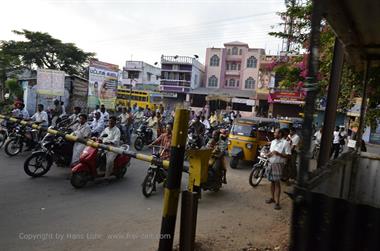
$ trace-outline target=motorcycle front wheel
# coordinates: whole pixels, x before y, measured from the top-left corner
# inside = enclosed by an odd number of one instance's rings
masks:
[[[240,158],[235,157],[231,157],[230,162],[230,166],[232,169],[236,169],[238,165],[239,159]]]
[[[265,168],[259,163],[258,163],[254,165],[251,171],[249,178],[249,183],[252,187],[256,187],[261,181],[263,177],[265,172]]]
[[[0,131],[0,148],[4,145],[7,139],[7,135],[5,131]]]
[[[34,153],[25,160],[24,165],[24,170],[26,174],[32,177],[40,177],[46,174],[50,169],[52,165],[52,161],[45,152],[37,152],[35,153]]]
[[[73,172],[70,181],[71,185],[75,188],[80,189],[78,188],[83,188],[87,183],[88,182],[87,173],[83,172],[75,172],[74,174]]]
[[[23,145],[23,141],[19,138],[17,137],[9,140],[5,145],[5,153],[9,156],[15,156],[21,152],[22,152]]]
[[[139,136],[135,139],[134,146],[137,151],[141,151],[143,149],[144,145],[144,141],[142,137]]]
[[[142,192],[145,197],[149,198],[155,189],[155,187],[156,179],[155,181],[156,173],[157,172],[151,171],[153,172],[148,172],[142,184]]]

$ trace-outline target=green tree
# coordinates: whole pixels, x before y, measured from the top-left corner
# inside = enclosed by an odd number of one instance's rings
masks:
[[[60,40],[53,37],[47,33],[30,31],[25,29],[21,31],[12,31],[18,35],[23,36],[24,41],[15,41],[13,40],[0,42],[0,48],[3,54],[10,58],[18,60],[22,66],[30,68],[43,68],[61,70],[69,74],[77,74],[85,77],[86,69],[90,59],[96,54],[88,52],[85,52],[77,47],[72,43],[64,43]],[[10,64],[11,68],[14,64]]]
[[[16,79],[9,79],[5,81],[5,86],[10,95],[10,100],[12,100],[16,98],[18,99],[22,99],[23,94],[23,90],[18,80]]]

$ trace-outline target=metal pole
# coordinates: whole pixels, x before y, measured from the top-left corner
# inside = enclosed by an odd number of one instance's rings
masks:
[[[327,163],[330,157],[330,153],[332,145],[334,126],[335,128],[336,114],[336,110],[338,102],[339,89],[341,78],[342,69],[344,61],[344,52],[342,43],[336,37],[335,41],[333,58],[328,90],[326,110],[325,110],[322,136],[319,157],[317,155],[318,161],[318,168],[320,168]]]
[[[197,222],[198,203],[199,195],[200,194],[188,191],[183,191],[181,201],[182,202],[181,209],[181,213],[180,236],[180,243],[179,247],[180,251],[193,251],[195,247],[196,224]]]
[[[360,113],[360,117],[358,129],[355,140],[357,141],[356,146],[356,151],[360,152],[361,151],[362,137],[364,126],[364,122],[367,105],[367,89],[369,74],[370,64],[370,60],[366,60],[364,67],[363,86],[362,95],[362,99]]]
[[[177,211],[182,174],[187,133],[189,117],[189,110],[180,108],[176,108],[171,146],[170,157],[170,162],[168,170],[167,184],[164,193],[164,200],[162,221],[161,228],[161,236],[158,251],[171,251],[173,247],[173,243],[175,230]]]
[[[313,0],[313,9],[311,19],[311,25],[310,42],[308,62],[308,76],[306,80],[305,87],[306,94],[304,110],[304,117],[302,133],[304,143],[301,149],[300,168],[299,174],[297,178],[297,182],[301,187],[304,186],[308,178],[309,166],[309,155],[312,132],[313,115],[315,110],[315,102],[318,89],[317,76],[319,64],[319,52],[320,34],[320,30],[322,15],[322,5],[321,1]]]

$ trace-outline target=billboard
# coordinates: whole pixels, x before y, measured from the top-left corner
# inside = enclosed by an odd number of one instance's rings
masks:
[[[276,89],[278,90],[272,90],[268,97],[268,103],[273,103],[292,104],[296,104],[300,105],[305,103],[304,98],[305,100],[305,96],[302,91],[298,91],[286,90]]]
[[[271,71],[259,70],[259,80],[257,84],[256,91],[258,93],[267,94],[269,93],[269,89],[274,88],[275,84],[275,73]]]
[[[104,105],[108,109],[114,110],[116,103],[117,90],[119,75],[119,67],[116,65],[94,60],[91,60],[89,68],[89,77],[88,100],[88,108],[94,108],[98,105]]]
[[[56,70],[46,69],[37,69],[37,78],[36,91],[38,94],[54,96],[64,96],[64,88],[65,76],[65,72]]]

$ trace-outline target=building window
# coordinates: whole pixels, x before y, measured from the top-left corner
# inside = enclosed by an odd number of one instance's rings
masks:
[[[149,73],[148,71],[147,76],[147,81],[151,81],[152,73]]]
[[[237,64],[236,63],[232,63],[231,66],[231,70],[236,70],[237,68]]]
[[[227,49],[227,55],[230,55],[231,53],[231,49]]]
[[[137,71],[128,71],[128,79],[138,79],[139,77],[139,72]]]
[[[217,55],[213,55],[210,59],[210,66],[219,66],[219,61],[220,61],[218,56]]]
[[[251,57],[247,59],[247,68],[256,68],[257,66],[257,59],[253,56],[251,56]]]
[[[225,80],[225,85],[227,88],[228,84],[228,80]]]
[[[253,89],[255,85],[255,81],[252,77],[248,77],[250,78],[246,79],[245,84],[245,88],[248,89]]]
[[[173,65],[172,68],[172,70],[179,70],[179,65]]]
[[[242,49],[239,49],[239,55],[242,55]]]
[[[236,81],[236,86],[239,87],[239,80]]]
[[[211,75],[213,76],[209,77],[208,82],[208,86],[211,87],[217,87],[218,81],[218,80],[215,75]]]
[[[241,64],[239,64],[241,63],[237,64],[237,68],[240,72],[241,66]]]
[[[235,87],[235,79],[230,79],[229,82],[229,87]]]
[[[237,47],[233,47],[232,50],[232,55],[238,55],[238,48]]]

